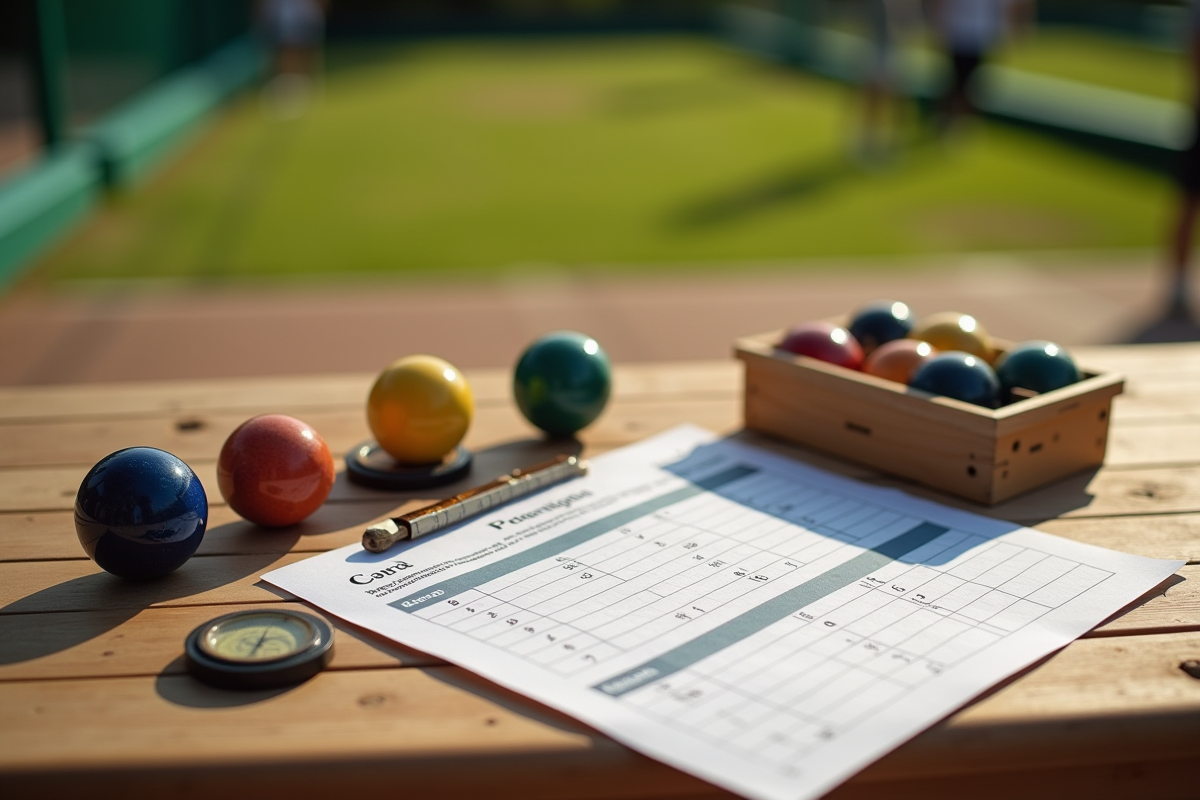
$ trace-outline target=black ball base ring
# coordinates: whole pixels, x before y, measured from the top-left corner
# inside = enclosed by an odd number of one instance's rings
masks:
[[[473,459],[472,453],[461,445],[457,447],[440,462],[432,464],[408,464],[399,462],[384,450],[372,439],[355,446],[346,456],[347,476],[354,483],[371,488],[398,491],[422,489],[452,483],[466,476],[470,471]]]

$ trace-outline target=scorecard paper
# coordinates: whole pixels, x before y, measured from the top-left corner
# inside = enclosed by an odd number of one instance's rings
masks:
[[[497,509],[444,532],[375,555],[351,545],[263,575],[265,580],[357,625],[449,661],[563,711],[647,755],[752,799],[795,800],[819,796],[1014,672],[1065,645],[1167,578],[1184,563],[1121,554],[858,483],[688,426],[592,460],[591,474]]]

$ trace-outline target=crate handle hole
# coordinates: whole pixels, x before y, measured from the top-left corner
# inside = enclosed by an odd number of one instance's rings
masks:
[[[1098,415],[1099,421],[1105,421],[1107,417],[1108,413],[1108,409],[1101,409]]]
[[[977,472],[975,465],[968,465],[966,469],[967,474],[971,477],[975,477]]]
[[[844,426],[847,430],[869,436],[872,434],[871,428],[848,421],[845,421]]]
[[[1042,442],[1037,444],[1033,445],[1028,449],[1031,454],[1040,451],[1043,447]]]
[[[1021,444],[1020,439],[1013,441],[1012,447],[1012,451],[1015,452],[1019,451]]]

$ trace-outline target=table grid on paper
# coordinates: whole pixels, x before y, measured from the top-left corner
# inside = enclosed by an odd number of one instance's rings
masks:
[[[823,594],[802,608],[791,608],[764,628],[733,636],[731,644],[686,663],[660,680],[641,680],[637,669],[628,672],[628,688],[609,693],[645,714],[784,769],[820,744],[863,722],[909,688],[918,686],[1109,577],[1111,573],[1032,549],[927,524],[931,531],[919,547]],[[757,470],[715,492],[701,493],[629,521],[543,559],[524,565],[413,612],[418,616],[533,661],[568,676],[690,626],[710,630],[702,618],[720,608],[724,616],[754,608],[784,588],[817,583],[862,540],[879,541],[916,530],[923,521],[833,490],[805,486]]]

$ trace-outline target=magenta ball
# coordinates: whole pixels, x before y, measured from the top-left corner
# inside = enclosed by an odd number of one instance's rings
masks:
[[[231,433],[220,452],[217,468],[218,483],[221,494],[235,512],[249,521],[267,527],[279,527],[298,523],[313,513],[326,500],[334,481],[334,464],[331,452],[321,436],[307,424],[290,416],[270,414],[250,418]]]
[[[794,354],[806,356],[851,369],[860,369],[864,358],[862,347],[846,328],[822,321],[801,323],[789,329],[780,343],[779,348]]]

